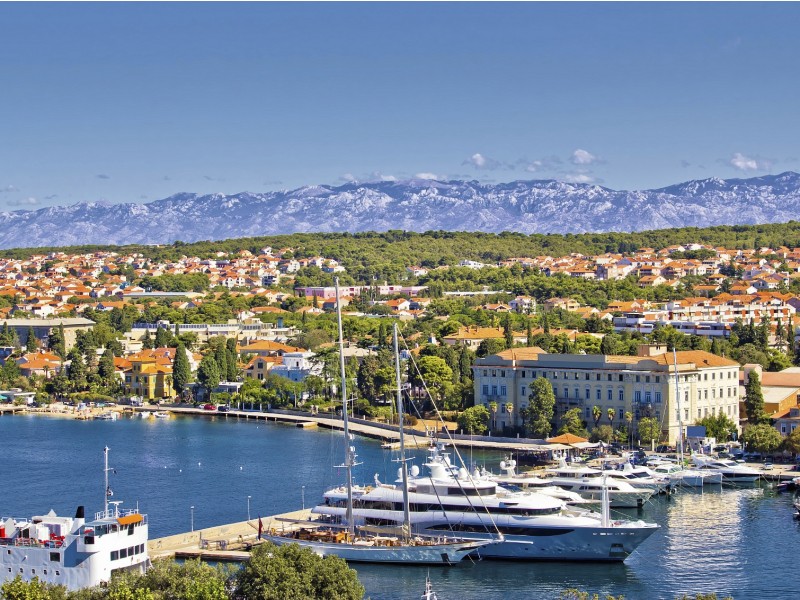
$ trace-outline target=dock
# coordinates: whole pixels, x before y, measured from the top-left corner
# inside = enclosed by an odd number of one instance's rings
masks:
[[[248,560],[250,549],[263,542],[258,539],[258,517],[246,521],[195,530],[190,532],[148,540],[148,552],[151,559],[164,558],[185,558],[192,559],[199,558],[203,560],[225,562],[239,562]],[[311,509],[305,509],[261,518],[264,534],[271,529],[285,530],[296,527],[282,519],[304,521],[310,519]]]

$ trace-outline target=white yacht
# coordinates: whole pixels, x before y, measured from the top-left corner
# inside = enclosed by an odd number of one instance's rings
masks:
[[[721,473],[714,473],[707,470],[693,469],[687,468],[675,463],[667,462],[656,465],[653,470],[656,474],[668,478],[671,483],[676,486],[699,487],[710,484],[719,484],[723,481]]]
[[[606,476],[613,479],[626,481],[635,488],[644,488],[653,489],[658,493],[668,493],[670,489],[670,482],[668,478],[661,476],[646,466],[636,465],[626,462],[620,468],[602,471]]]
[[[693,462],[699,470],[711,473],[718,473],[721,477],[722,481],[728,483],[749,483],[757,481],[761,478],[761,472],[729,459],[719,458],[698,454],[693,454],[691,458]]]
[[[606,502],[601,513],[569,508],[559,499],[534,492],[510,492],[502,489],[495,481],[453,466],[440,446],[431,447],[429,460],[424,464],[430,475],[421,477],[418,467],[412,467],[409,482],[410,524],[413,531],[429,535],[456,536],[471,539],[492,539],[498,531],[503,538],[477,552],[483,558],[535,560],[622,561],[657,529],[659,525],[637,521],[611,520]],[[400,485],[382,484],[376,477],[375,485],[354,489],[353,518],[364,526],[381,527],[397,522],[402,514],[403,493]],[[324,493],[325,504],[317,506],[311,511],[335,522],[346,515],[346,488],[340,487]]]
[[[653,487],[635,487],[626,481],[606,475],[608,472],[586,466],[574,465],[567,465],[563,460],[558,467],[546,470],[551,474],[550,481],[561,488],[580,494],[583,498],[597,502],[601,500],[603,489],[607,487],[611,508],[640,508],[657,490]]]
[[[52,511],[45,515],[28,518],[0,518],[0,582],[12,580],[18,575],[27,582],[35,578],[44,583],[65,586],[69,591],[96,586],[109,581],[113,572],[127,570],[143,573],[149,564],[147,547],[148,535],[147,517],[136,510],[122,510],[119,506],[120,502],[106,502],[105,510],[95,514],[93,519],[86,521],[84,506],[79,506],[74,517],[58,516]],[[110,490],[106,484],[107,497]]]
[[[481,471],[481,476],[494,481],[504,488],[511,491],[535,492],[556,498],[570,505],[575,506],[583,504],[592,504],[592,500],[586,500],[579,494],[559,487],[553,484],[551,480],[542,478],[532,473],[516,473],[516,461],[510,458],[500,462],[500,468],[503,473],[502,475],[494,475],[486,471]]]

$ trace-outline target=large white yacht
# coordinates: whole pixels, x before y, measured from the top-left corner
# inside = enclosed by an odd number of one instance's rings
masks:
[[[700,487],[710,484],[720,484],[722,481],[722,474],[704,470],[687,468],[675,463],[669,462],[665,462],[657,465],[653,469],[655,473],[669,479],[672,484],[690,487]]]
[[[480,471],[481,476],[494,481],[504,488],[511,491],[523,491],[534,492],[554,497],[572,506],[590,504],[594,502],[585,499],[577,493],[563,489],[553,484],[551,480],[539,477],[535,474],[530,472],[516,473],[516,460],[507,459],[500,462],[501,475],[495,475],[485,470]]]
[[[637,521],[611,520],[606,503],[601,514],[569,508],[559,499],[533,492],[510,492],[502,489],[496,482],[452,465],[448,456],[440,446],[433,446],[426,466],[429,471],[429,476],[421,476],[418,467],[412,467],[409,479],[410,525],[415,533],[475,539],[496,539],[498,532],[503,535],[500,540],[477,551],[484,558],[536,560],[622,561],[657,529],[659,525]],[[353,518],[363,527],[385,527],[396,523],[402,518],[403,502],[402,485],[382,484],[376,477],[374,486],[353,488]],[[335,522],[346,516],[347,491],[344,486],[327,491],[324,495],[325,503],[316,507],[311,511]]]
[[[757,481],[761,478],[761,472],[729,459],[719,458],[715,458],[707,455],[693,454],[691,458],[698,470],[721,475],[722,481],[729,483],[749,483]]]
[[[547,469],[553,484],[570,491],[580,494],[583,498],[597,502],[601,500],[604,488],[608,490],[610,501],[610,506],[614,508],[640,508],[657,491],[655,487],[635,487],[623,479],[609,477],[605,471],[582,465],[567,465],[563,460],[558,467]]]
[[[620,468],[607,470],[602,471],[606,476],[612,479],[622,480],[627,482],[635,488],[643,488],[654,489],[658,493],[668,493],[670,489],[670,482],[668,478],[661,476],[645,466],[639,465],[634,465],[629,462],[625,462]]]

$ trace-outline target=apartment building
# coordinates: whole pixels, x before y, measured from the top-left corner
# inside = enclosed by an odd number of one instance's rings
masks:
[[[493,401],[498,405],[493,418],[498,428],[521,425],[520,410],[527,407],[531,384],[538,378],[544,377],[551,383],[556,397],[556,426],[568,409],[579,408],[584,420],[593,426],[592,409],[595,405],[602,409],[602,424],[609,424],[608,409],[614,409],[613,427],[620,425],[627,411],[632,414],[634,429],[641,418],[649,416],[660,420],[664,438],[673,445],[678,437],[680,416],[685,427],[706,416],[724,414],[739,423],[739,366],[737,362],[702,351],[682,351],[677,353],[678,388],[682,414],[679,415],[672,353],[667,353],[664,345],[642,345],[637,356],[548,354],[538,348],[516,348],[477,360],[473,367],[476,403],[489,407]],[[510,414],[506,407],[510,404],[512,408]]]

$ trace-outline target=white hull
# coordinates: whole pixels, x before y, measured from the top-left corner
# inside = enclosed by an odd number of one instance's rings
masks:
[[[265,539],[278,545],[295,543],[304,548],[308,548],[320,556],[337,556],[349,562],[400,564],[420,564],[448,566],[459,562],[468,555],[490,544],[486,537],[475,539],[469,541],[428,545],[414,545],[380,546],[369,544],[324,542],[295,539],[288,537],[267,535]]]
[[[625,491],[609,489],[608,493],[611,508],[641,508],[644,504],[656,491],[652,488],[640,488],[635,490]],[[563,489],[577,493],[583,498],[596,503],[602,501],[602,487],[587,487],[586,483],[579,480],[568,480],[564,481],[553,478],[553,484]]]

